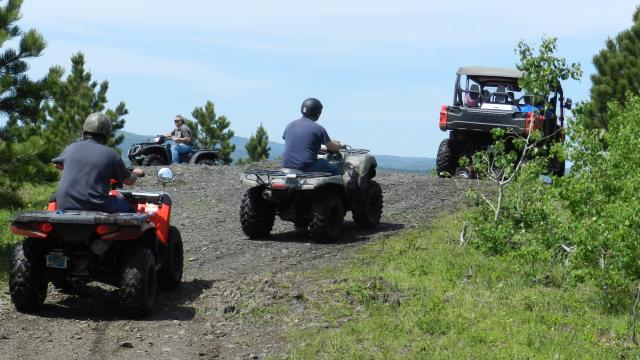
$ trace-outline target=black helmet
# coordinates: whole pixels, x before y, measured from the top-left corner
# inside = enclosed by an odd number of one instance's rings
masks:
[[[301,106],[301,112],[302,114],[311,118],[317,120],[322,112],[323,106],[319,100],[314,98],[308,98],[304,100]]]
[[[100,135],[106,137],[110,133],[112,129],[111,122],[107,116],[100,112],[96,112],[89,115],[85,120],[83,128],[83,132],[85,132]]]

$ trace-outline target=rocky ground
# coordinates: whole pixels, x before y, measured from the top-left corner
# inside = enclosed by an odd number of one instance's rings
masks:
[[[123,315],[115,289],[93,284],[81,288],[73,295],[60,294],[51,285],[44,307],[38,313],[29,315],[16,312],[5,289],[0,294],[0,359],[136,359],[145,358],[168,359],[261,359],[283,353],[288,346],[283,333],[291,328],[329,326],[314,320],[305,309],[311,292],[306,289],[308,273],[341,263],[352,249],[403,229],[426,223],[437,214],[455,208],[461,192],[453,181],[426,175],[380,171],[376,180],[383,186],[384,210],[381,226],[374,231],[361,231],[355,228],[348,214],[344,233],[336,244],[314,243],[307,237],[295,232],[293,224],[277,220],[271,238],[260,241],[248,240],[241,231],[238,216],[241,197],[245,189],[240,182],[241,168],[232,166],[214,167],[199,166],[191,167],[176,167],[177,180],[166,188],[174,200],[172,221],[181,231],[185,248],[185,273],[183,285],[177,291],[160,293],[156,310],[151,317],[140,320],[130,320]],[[152,175],[141,179],[136,188],[152,191],[161,189]]]

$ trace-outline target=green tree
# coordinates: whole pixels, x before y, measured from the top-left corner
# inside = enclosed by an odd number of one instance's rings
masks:
[[[51,172],[46,172],[47,168],[42,161],[45,144],[38,136],[40,131],[44,126],[45,119],[42,115],[41,108],[42,101],[47,98],[50,82],[56,80],[60,73],[60,68],[52,67],[45,78],[35,81],[27,76],[28,66],[26,60],[40,56],[46,45],[44,38],[34,29],[23,32],[16,23],[21,18],[20,11],[22,0],[10,0],[0,7],[0,47],[4,47],[0,55],[0,113],[8,119],[6,125],[0,129],[0,206],[12,205],[19,201],[15,191],[25,182],[36,182],[50,180]],[[17,48],[5,48],[6,43],[17,39]]]
[[[503,129],[495,129],[493,133],[495,142],[489,150],[477,153],[474,157],[473,162],[482,175],[495,184],[498,191],[493,193],[496,199],[491,200],[489,195],[478,194],[492,211],[494,222],[498,221],[505,199],[505,190],[519,175],[525,165],[525,160],[548,155],[563,157],[561,145],[548,144],[558,134],[547,134],[547,139],[538,131],[533,131],[534,121],[531,121],[526,137],[521,137],[507,132]],[[546,114],[546,107],[553,106],[545,101],[550,93],[554,92],[561,80],[573,79],[578,80],[582,74],[580,65],[576,63],[568,65],[565,59],[556,56],[557,46],[557,37],[543,37],[536,54],[536,49],[523,40],[518,43],[516,50],[521,60],[516,66],[524,75],[519,81],[519,85],[529,96],[533,96],[533,103],[541,102],[545,104],[542,114]],[[540,151],[543,146],[548,147],[548,151]],[[509,142],[513,146],[507,146]]]
[[[83,124],[85,119],[90,113],[102,111],[111,119],[113,131],[107,140],[107,145],[115,148],[125,137],[121,134],[115,137],[115,131],[123,128],[125,124],[124,116],[128,114],[125,103],[121,101],[115,109],[105,109],[105,105],[108,101],[107,94],[109,84],[106,79],[100,83],[92,79],[91,73],[85,69],[85,59],[83,53],[77,53],[71,57],[71,71],[65,80],[59,79],[52,87],[52,98],[44,104],[44,110],[49,119],[46,133],[48,141],[51,145],[51,150],[54,154],[59,152],[67,145],[76,141],[81,138]]]
[[[571,176],[567,178],[561,195],[573,219],[571,223],[571,239],[576,248],[574,262],[575,266],[597,281],[605,291],[607,305],[616,307],[627,302],[619,300],[631,297],[629,291],[632,283],[640,280],[640,264],[637,260],[640,252],[640,216],[640,204],[637,200],[637,195],[640,191],[640,184],[636,167],[640,160],[640,121],[640,99],[637,95],[628,97],[623,107],[615,101],[611,101],[607,116],[609,131],[588,128],[588,123],[578,119],[571,125],[569,134],[573,140],[569,149],[570,157],[574,163]],[[579,112],[578,117],[586,115]]]
[[[593,61],[596,71],[591,77],[592,82],[590,106],[586,110],[586,117],[581,118],[590,128],[601,128],[608,129],[608,104],[611,100],[622,105],[626,103],[628,94],[640,92],[640,7],[637,7],[633,15],[633,25],[628,29],[621,32],[614,38],[608,38],[604,49],[593,57]]]
[[[229,141],[234,136],[234,132],[230,128],[230,122],[224,115],[220,116],[216,116],[214,103],[211,101],[207,101],[204,107],[197,107],[193,110],[192,115],[196,121],[187,121],[187,124],[193,132],[193,134],[204,147],[211,148],[217,148],[219,159],[228,165],[232,162],[231,155],[235,149],[235,145]]]
[[[270,149],[269,144],[269,138],[265,128],[261,123],[257,129],[256,133],[251,135],[248,142],[245,145],[245,149],[247,150],[249,161],[255,162],[256,161],[265,160],[269,158]]]
[[[516,51],[520,57],[520,61],[516,66],[519,70],[523,72],[523,77],[519,81],[520,87],[526,91],[528,95],[532,95],[535,103],[546,98],[549,94],[555,90],[559,82],[570,78],[578,81],[582,75],[581,64],[575,63],[568,65],[565,59],[556,56],[557,46],[557,37],[543,37],[537,53],[535,55],[535,49],[523,40],[518,43]],[[550,105],[545,102],[545,106]]]

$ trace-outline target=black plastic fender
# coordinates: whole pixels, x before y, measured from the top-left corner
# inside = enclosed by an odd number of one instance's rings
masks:
[[[211,159],[215,161],[219,160],[217,152],[214,150],[199,150],[194,153],[189,161],[189,164],[194,164],[198,162],[199,160],[204,159]]]

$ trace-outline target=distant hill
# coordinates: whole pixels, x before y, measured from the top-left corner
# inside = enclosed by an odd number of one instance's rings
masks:
[[[393,170],[412,172],[430,172],[435,166],[435,159],[424,157],[407,157],[388,155],[375,155],[379,168]],[[124,140],[119,147],[121,151],[122,156],[126,163],[129,163],[126,154],[131,145],[135,143],[146,142],[151,140],[154,135],[142,135],[121,131],[125,136]],[[236,136],[231,139],[232,144],[237,145],[232,155],[233,159],[249,157],[244,146],[248,142],[248,138]],[[277,159],[284,151],[284,144],[270,141],[269,145],[271,149],[270,156],[271,160]]]
[[[419,157],[405,157],[389,155],[375,155],[379,168],[413,172],[431,172],[431,170],[435,168],[435,158]]]

